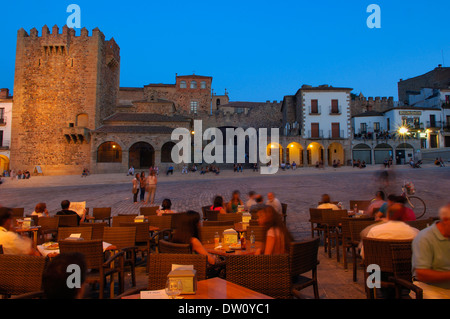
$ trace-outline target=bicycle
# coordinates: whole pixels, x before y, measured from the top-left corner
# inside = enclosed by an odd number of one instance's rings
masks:
[[[410,208],[414,211],[417,220],[418,219],[419,219],[425,215],[426,209],[426,205],[424,201],[420,198],[416,196],[410,196],[415,194],[415,190],[414,185],[412,182],[405,182],[402,187],[402,194],[401,196],[405,197],[407,201],[406,206]]]

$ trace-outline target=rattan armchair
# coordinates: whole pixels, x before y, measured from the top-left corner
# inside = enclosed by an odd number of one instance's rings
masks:
[[[65,253],[78,252],[83,254],[85,258],[87,267],[90,270],[87,275],[86,279],[86,283],[99,283],[99,298],[103,300],[106,278],[110,276],[110,297],[113,298],[114,288],[113,274],[118,273],[119,277],[119,283],[123,282],[124,274],[124,258],[123,260],[124,252],[122,251],[116,253],[105,261],[105,256],[103,252],[103,245],[101,240],[84,240],[80,241],[64,240],[59,242],[60,253]],[[119,294],[123,292],[123,285],[119,284]]]
[[[255,236],[255,241],[262,242],[264,242],[266,237],[266,227],[264,226],[248,226],[246,230],[247,234],[247,238],[249,241],[252,231]]]
[[[30,293],[39,294],[42,290],[42,275],[49,258],[38,256],[20,255],[0,254],[0,293],[4,298],[8,298],[14,295],[18,295]]]
[[[108,227],[108,223],[106,222],[94,223],[82,222],[81,224],[80,222],[80,227],[88,227],[92,228],[92,234],[91,238],[92,240],[99,239],[103,240],[103,235],[105,226],[106,227]]]
[[[17,218],[23,218],[24,216],[24,208],[11,208],[12,212],[12,217]]]
[[[242,222],[242,213],[234,213],[220,214],[221,213],[217,214],[217,221],[232,221],[233,223],[237,223]]]
[[[38,226],[40,226],[38,233],[39,237],[38,243],[42,243],[46,241],[47,234],[48,235],[50,235],[56,239],[56,238],[58,231],[58,224],[59,220],[58,216],[54,216],[56,217],[39,217],[38,220]]]
[[[225,230],[231,228],[228,226],[201,226],[199,230],[200,241],[203,243],[212,243],[214,242],[214,238],[216,231],[222,238],[223,233]]]
[[[93,208],[92,215],[94,219],[94,221],[98,221],[99,220],[103,222],[107,221],[110,226],[111,224],[111,207],[103,207],[99,208]]]
[[[317,238],[302,242],[293,242],[290,246],[290,266],[291,276],[293,279],[293,293],[297,298],[301,298],[299,291],[309,286],[313,285],[314,295],[315,299],[319,299],[317,272],[317,265],[319,264],[318,257],[318,251],[321,239]],[[313,273],[310,279],[302,275],[310,271]]]
[[[389,278],[395,284],[396,292],[396,298],[399,299],[401,298],[401,290],[402,288],[414,291],[416,299],[423,299],[423,290],[419,287],[413,284],[412,279],[412,250],[411,243],[406,243],[404,244],[391,244],[390,246],[392,254],[393,272],[393,277]]]
[[[431,218],[422,220],[408,221],[404,222],[406,223],[410,226],[415,228],[419,230],[422,230],[430,226],[434,223],[434,220]]]
[[[150,207],[140,207],[140,215],[146,216],[157,215],[157,211],[159,208],[159,206],[154,206]]]
[[[339,245],[340,239],[340,235],[341,219],[348,216],[347,210],[333,210],[322,213],[322,221],[325,228],[324,237],[325,241],[324,246],[326,247],[325,251],[328,251],[328,257],[331,258],[332,256],[332,242],[334,237],[337,262],[340,262]]]
[[[77,227],[79,226],[78,221],[78,215],[72,214],[74,215],[59,215],[55,216],[58,218],[58,228],[61,227]]]
[[[117,216],[113,216],[112,219],[112,227],[120,227],[120,223],[129,222],[134,222],[134,220],[137,215],[121,215]]]
[[[81,234],[81,238],[84,240],[91,240],[92,238],[92,227],[60,227],[59,229],[58,227],[58,232],[57,241],[65,240],[66,238],[70,237],[71,234]]]
[[[151,254],[149,257],[149,269],[148,284],[145,286],[129,290],[116,298],[121,298],[132,294],[136,294],[143,290],[157,290],[164,289],[167,281],[167,276],[172,269],[172,264],[185,265],[192,265],[196,271],[197,281],[206,280],[207,256],[196,254]]]
[[[325,226],[324,228],[323,223],[322,214],[324,213],[331,212],[331,209],[324,209],[310,208],[309,211],[310,215],[310,219],[309,221],[311,225],[311,237],[314,238],[314,232],[316,231],[318,236],[320,237],[320,234],[325,231]]]
[[[206,220],[202,222],[202,226],[206,227],[215,226],[226,226],[229,228],[233,228],[235,223],[231,220],[227,221],[210,221]]]
[[[289,206],[285,203],[281,203],[282,207],[282,215],[284,223],[286,224],[287,214],[287,206]]]
[[[135,245],[137,247],[137,251],[142,253],[142,261],[144,260],[144,256],[148,256],[150,252],[150,243],[149,222],[128,222],[122,223],[121,221],[120,226],[121,227],[135,227],[136,230]]]
[[[103,241],[109,243],[113,245],[120,251],[124,253],[124,267],[130,267],[130,269],[132,280],[132,286],[135,287],[136,285],[136,277],[135,273],[136,257],[137,246],[135,245],[136,233],[136,227],[105,227],[103,237]],[[122,276],[120,284],[122,288],[124,285],[124,279]]]
[[[178,254],[188,254],[192,253],[192,249],[190,244],[182,244],[169,242],[163,239],[160,239],[158,243],[158,251],[159,253]]]
[[[215,210],[211,210],[207,209],[205,212],[205,219],[211,221],[217,221],[218,219],[219,211]]]
[[[351,241],[348,245],[351,245],[352,256],[353,268],[353,281],[357,283],[357,275],[358,261],[361,257],[358,251],[358,247],[361,241],[361,237],[360,235],[363,230],[367,227],[372,225],[376,223],[374,220],[357,218],[349,219],[349,226]]]
[[[172,216],[175,214],[165,214],[161,216],[153,215],[151,215],[147,216],[148,222],[149,222],[151,226],[157,227],[161,230],[167,229],[171,229],[172,225]]]
[[[265,294],[274,298],[281,298],[285,299],[292,298],[292,285],[290,269],[290,261],[288,253],[283,255],[231,255],[227,257],[226,266],[226,275],[227,281],[234,283],[255,291]]]
[[[364,266],[366,269],[369,265],[374,264],[379,266],[382,273],[394,274],[394,262],[393,264],[391,245],[396,244],[407,244],[411,245],[412,240],[387,240],[383,239],[363,238],[364,260]],[[369,299],[377,298],[377,293],[376,289],[369,289],[366,284],[365,286],[368,300]],[[395,284],[391,281],[381,279],[381,288],[395,288]],[[365,271],[365,283],[369,274]]]
[[[349,210],[353,210],[356,203],[358,211],[361,210],[367,210],[370,205],[371,201],[369,200],[350,200],[349,202],[350,206]]]

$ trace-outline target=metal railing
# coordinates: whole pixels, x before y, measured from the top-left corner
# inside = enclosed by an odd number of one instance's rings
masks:
[[[307,138],[312,138],[310,139],[319,138],[324,138],[323,131],[324,130],[313,131],[309,130],[307,134]]]
[[[441,128],[442,126],[442,121],[427,121],[426,124],[426,128]]]
[[[344,131],[345,130],[339,130],[338,132],[334,132],[338,134],[333,135],[333,131],[331,130],[329,130],[328,135],[329,139],[340,139],[345,138]]]
[[[318,105],[316,109],[313,109],[312,105],[310,105],[309,108],[309,115],[320,115],[321,113],[321,105]]]
[[[343,106],[339,105],[336,107],[334,107],[330,105],[329,108],[329,114],[332,115],[338,115],[342,114],[342,107]]]

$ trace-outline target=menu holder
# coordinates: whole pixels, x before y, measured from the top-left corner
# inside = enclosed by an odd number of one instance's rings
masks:
[[[197,289],[197,273],[193,266],[194,265],[180,265],[172,264],[172,271],[168,274],[168,278],[175,280],[180,280],[183,286],[181,294],[195,294]]]
[[[238,242],[238,233],[233,229],[228,229],[223,232],[223,237],[224,245],[228,245],[235,244]]]
[[[251,217],[252,217],[250,213],[246,212],[247,213],[243,213],[242,218],[242,223],[248,224],[251,219]]]

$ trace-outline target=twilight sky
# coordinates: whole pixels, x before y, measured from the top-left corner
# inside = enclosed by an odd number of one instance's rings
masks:
[[[302,84],[318,85],[327,84],[354,88],[354,93],[362,92],[366,96],[393,96],[397,100],[397,83],[400,78],[406,79],[429,71],[439,64],[450,65],[450,34],[448,25],[450,9],[450,0],[420,1],[376,0],[316,1],[292,0],[273,1],[233,0],[225,1],[205,0],[189,1],[82,1],[78,0],[36,1],[15,0],[2,2],[0,25],[1,44],[0,49],[0,88],[13,88],[16,39],[17,30],[24,28],[27,32],[35,26],[41,35],[41,27],[46,24],[50,28],[56,24],[62,28],[70,14],[66,12],[67,6],[73,3],[81,7],[81,25],[90,31],[98,26],[107,39],[114,38],[121,48],[121,86],[142,86],[151,83],[175,83],[175,72],[180,75],[193,74],[213,76],[214,92],[221,94],[227,89],[232,101],[253,101],[282,100],[284,95],[293,95]],[[369,15],[365,10],[373,2],[381,7],[381,29],[369,29],[365,23]]]

